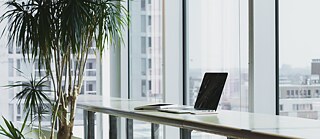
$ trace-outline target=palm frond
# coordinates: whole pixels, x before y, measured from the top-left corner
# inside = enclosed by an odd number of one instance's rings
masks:
[[[22,87],[23,89],[19,93],[15,94],[17,95],[13,98],[18,100],[18,105],[22,104],[20,103],[24,104],[24,111],[30,113],[33,117],[34,115],[38,116],[41,116],[43,112],[43,111],[48,109],[52,103],[50,99],[46,94],[45,92],[51,91],[49,90],[43,90],[44,87],[47,87],[47,80],[46,82],[47,76],[44,77],[39,80],[31,76],[31,79],[27,82],[21,82],[23,83],[18,82],[14,84],[10,85],[7,85],[7,87],[13,88],[18,87]]]
[[[94,11],[96,11],[97,19],[96,23],[98,24],[97,27],[98,32],[95,37],[96,38],[96,42],[97,48],[100,53],[104,50],[105,42],[109,43],[114,46],[116,46],[120,44],[120,42],[124,42],[122,35],[122,32],[129,23],[130,22],[129,17],[128,10],[127,12],[126,8],[121,4],[118,3],[122,1],[120,0],[115,0],[113,1],[101,1],[100,5],[95,8],[98,8]]]
[[[7,120],[6,118],[2,116],[2,118],[5,124],[5,127],[1,125],[0,126],[0,135],[6,136],[7,137],[11,139],[25,139],[24,135],[23,134],[23,130],[27,121],[27,117],[25,118],[22,128],[20,130],[16,128],[12,122]]]

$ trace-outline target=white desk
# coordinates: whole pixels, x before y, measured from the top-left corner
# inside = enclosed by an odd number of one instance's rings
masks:
[[[217,134],[235,138],[260,138],[258,139],[267,138],[309,138],[320,139],[320,121],[307,119],[289,117],[268,115],[224,110],[218,111],[218,114],[202,115],[180,114],[176,114],[154,111],[135,111],[134,107],[148,104],[148,102],[128,100],[112,99],[109,104],[103,104],[98,101],[83,101],[78,103],[78,107],[88,112],[89,116],[89,126],[90,124],[90,114],[92,116],[92,112],[97,112],[112,115],[111,120],[116,121],[112,118],[121,117],[131,119],[144,121],[152,123],[155,128],[157,128],[156,124],[162,124],[181,128],[182,138],[190,138],[191,133],[190,131],[194,130]],[[91,121],[91,125],[95,125]]]

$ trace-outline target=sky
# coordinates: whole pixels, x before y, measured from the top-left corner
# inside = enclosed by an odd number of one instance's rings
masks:
[[[314,59],[320,58],[320,5],[320,0],[280,0],[280,19],[280,27],[280,40],[280,65],[285,64],[289,65],[294,68],[303,68],[311,66],[311,60]]]

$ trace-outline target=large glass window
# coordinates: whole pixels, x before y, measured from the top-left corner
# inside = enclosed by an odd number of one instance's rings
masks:
[[[131,18],[131,26],[129,32],[129,61],[130,65],[129,70],[130,81],[129,85],[130,99],[141,100],[155,102],[163,102],[162,79],[163,66],[162,59],[162,41],[158,41],[162,39],[162,0],[129,0],[129,11]],[[151,127],[150,123],[134,120],[134,126],[133,131],[135,139],[150,138]],[[163,130],[163,126],[160,126],[159,134],[162,136]]]
[[[319,105],[320,99],[319,95],[320,83],[320,40],[319,42],[320,34],[320,19],[317,18],[320,12],[319,5],[320,7],[320,1],[314,0],[280,0],[279,3],[279,78],[279,111],[280,115],[292,116],[297,117],[315,119],[319,119],[319,111],[320,113]]]
[[[130,8],[129,10],[131,18],[131,22],[129,43],[130,47],[129,48],[130,75],[130,98],[135,99],[151,101],[162,101],[162,70],[163,72],[162,64],[162,41],[160,41],[162,38],[162,0],[154,0],[149,3],[144,2],[140,0],[134,0],[130,1],[129,0]],[[146,4],[146,11],[142,10],[139,7],[141,3],[142,2]]]
[[[187,75],[185,79],[186,80],[186,101],[187,105],[194,105],[196,99],[199,91],[203,76],[205,72],[228,72],[228,76],[221,99],[219,104],[218,109],[222,109],[242,111],[248,111],[248,29],[247,25],[248,18],[247,1],[235,0],[187,0],[186,9],[187,13],[186,20],[186,29],[187,35],[185,40],[187,45],[186,58],[186,67]],[[223,138],[225,137],[215,136],[211,134],[205,134],[201,132],[192,132],[192,138],[199,138],[209,137],[214,138]]]
[[[239,0],[232,0],[228,1],[222,0],[204,0],[200,1],[196,0],[188,0],[187,7],[187,38],[186,36],[187,44],[187,82],[187,105],[193,105],[197,96],[202,79],[205,72],[228,72],[228,77],[220,103],[219,108],[223,109],[247,111],[248,76],[248,62],[247,21],[247,10],[244,5],[247,3]]]

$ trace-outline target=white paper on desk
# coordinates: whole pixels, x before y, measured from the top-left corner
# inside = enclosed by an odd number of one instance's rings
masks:
[[[166,108],[170,107],[175,106],[175,105],[168,103],[153,103],[155,104],[150,104],[139,106],[134,108],[134,110],[157,110]]]

